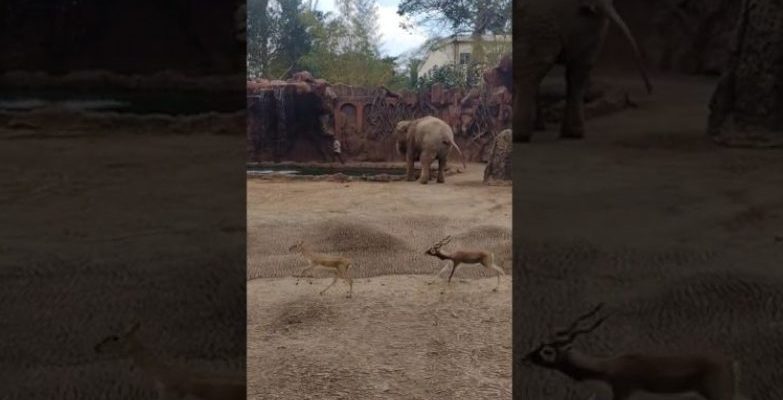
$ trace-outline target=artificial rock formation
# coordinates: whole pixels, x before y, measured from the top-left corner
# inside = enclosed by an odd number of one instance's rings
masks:
[[[286,81],[272,80],[247,81],[248,105],[248,136],[250,159],[261,159],[279,161],[285,159],[290,152],[303,153],[305,157],[333,162],[330,150],[334,137],[328,118],[323,118],[332,114],[337,96],[331,86],[324,80],[315,79],[307,72],[295,73],[292,79]]]
[[[742,0],[627,0],[615,2],[615,6],[637,38],[648,64],[658,70],[695,74],[719,75],[724,69],[730,54],[729,44],[736,26],[737,17],[740,12]],[[634,66],[626,40],[617,28],[611,27],[599,63],[599,71],[603,67],[621,67],[621,70],[633,70]]]
[[[453,128],[456,141],[463,151],[467,160],[486,161],[496,133],[509,127],[511,114],[511,97],[506,89],[485,86],[468,90],[447,89],[437,83],[430,90],[394,92],[385,87],[369,88],[353,87],[339,84],[332,86],[304,71],[294,74],[292,79],[285,81],[256,80],[247,82],[249,117],[248,136],[251,160],[264,161],[330,161],[330,147],[334,138],[340,141],[343,158],[348,161],[401,161],[400,156],[396,153],[392,133],[397,122],[430,115],[440,118]]]
[[[512,178],[511,160],[512,148],[512,132],[509,128],[497,134],[494,140],[489,160],[484,172],[484,182],[487,183],[511,182]]]
[[[732,46],[731,58],[711,101],[708,133],[718,142],[726,145],[764,147],[783,145],[783,2],[770,0],[744,0],[737,29]]]
[[[631,99],[627,89],[611,85],[607,82],[593,80],[585,94],[585,119],[594,118],[637,106]],[[537,129],[545,130],[547,122],[554,124],[562,122],[566,102],[566,77],[553,71],[540,85],[538,94]],[[500,59],[497,65],[486,70],[483,75],[485,85],[497,93],[495,97],[507,95],[509,104],[513,91],[513,63],[511,54],[507,54]],[[507,119],[511,114],[510,104],[507,108]],[[463,104],[468,103],[463,99]],[[502,128],[494,131],[499,132]]]

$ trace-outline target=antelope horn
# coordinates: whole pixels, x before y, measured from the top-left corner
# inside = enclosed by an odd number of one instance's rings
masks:
[[[437,242],[433,245],[432,244],[431,249],[435,250],[439,249],[446,244],[450,242],[451,238],[451,236],[449,235]]]
[[[555,336],[561,336],[570,334],[573,330],[577,328],[580,322],[592,317],[600,311],[604,307],[605,303],[600,303],[588,312],[582,315],[575,320],[570,324],[568,328],[555,332]]]
[[[607,315],[597,320],[589,327],[571,332],[565,340],[556,341],[556,345],[561,346],[569,344],[573,342],[578,336],[592,332],[600,326],[609,316]]]

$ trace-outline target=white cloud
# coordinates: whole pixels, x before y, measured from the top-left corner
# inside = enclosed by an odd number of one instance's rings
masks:
[[[335,2],[335,0],[317,0],[316,10],[317,9],[326,12],[337,12],[337,8]]]
[[[381,36],[381,44],[380,49],[383,54],[391,56],[397,56],[405,52],[416,48],[424,44],[428,37],[424,31],[415,26],[412,30],[405,30],[399,25],[403,22],[410,23],[408,19],[398,15],[396,5],[381,5],[378,9],[378,19],[379,29]]]

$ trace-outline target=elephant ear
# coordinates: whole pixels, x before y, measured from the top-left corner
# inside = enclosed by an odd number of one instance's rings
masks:
[[[398,122],[395,128],[394,137],[396,144],[396,148],[398,153],[402,155],[406,155],[408,136],[407,134],[412,122],[408,120],[404,120]]]
[[[396,126],[395,131],[398,135],[404,132],[407,133],[409,127],[412,121],[406,120],[402,121],[399,121]]]

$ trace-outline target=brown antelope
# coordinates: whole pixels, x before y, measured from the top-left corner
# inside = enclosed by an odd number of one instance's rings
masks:
[[[308,272],[312,277],[312,272],[318,268],[329,270],[335,274],[332,282],[318,294],[322,295],[337,282],[338,278],[345,280],[349,286],[349,291],[346,297],[352,297],[352,279],[350,275],[350,269],[352,262],[349,258],[322,254],[310,252],[305,246],[304,241],[300,241],[290,247],[289,252],[298,251],[308,260],[309,264],[299,275],[296,284],[298,285],[301,278]]]
[[[738,377],[738,365],[721,354],[711,353],[700,353],[676,355],[627,354],[606,358],[600,358],[572,349],[572,344],[579,335],[590,333],[602,324],[609,316],[603,316],[587,327],[578,327],[580,323],[594,316],[603,307],[603,303],[578,318],[566,329],[555,333],[554,338],[540,345],[523,357],[523,362],[558,371],[577,381],[589,380],[603,382],[611,388],[614,400],[626,400],[638,392],[661,394],[675,394],[696,393],[708,400],[730,400],[740,398],[736,393]]]
[[[497,279],[497,286],[492,291],[497,291],[500,284],[500,276],[504,274],[503,270],[494,263],[494,254],[490,252],[482,250],[459,250],[449,254],[441,251],[442,247],[451,241],[451,236],[448,236],[431,246],[424,254],[433,256],[442,260],[450,260],[452,268],[448,280],[449,285],[457,267],[461,264],[480,264],[488,270],[492,270],[496,271]],[[435,276],[435,279],[428,284],[434,283],[435,281],[449,266],[447,263]]]
[[[106,337],[95,346],[96,353],[103,354],[107,353],[123,357],[129,357],[135,366],[139,368],[147,377],[155,382],[159,399],[177,399],[194,398],[204,400],[246,400],[246,379],[234,379],[196,374],[191,371],[164,365],[158,356],[150,352],[136,336],[140,323],[135,323],[129,331],[121,335],[114,335]]]

